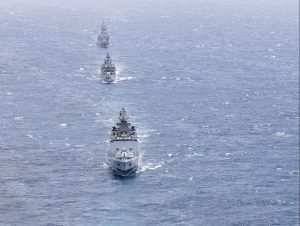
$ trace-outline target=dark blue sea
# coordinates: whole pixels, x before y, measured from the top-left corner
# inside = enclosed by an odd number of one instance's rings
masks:
[[[295,226],[299,223],[299,2],[295,0],[227,0],[84,0],[3,0],[0,4],[0,225],[57,226],[112,226],[127,225],[131,226],[174,225],[192,226],[221,225],[272,225]],[[122,106],[127,109],[131,122],[136,125],[143,157],[140,171],[134,178],[119,178],[110,174],[106,161],[108,132],[117,120],[118,114]],[[98,69],[108,51],[111,55],[118,71],[117,83],[112,84],[101,84]],[[103,20],[107,27],[112,41],[108,49],[99,48],[95,43]]]

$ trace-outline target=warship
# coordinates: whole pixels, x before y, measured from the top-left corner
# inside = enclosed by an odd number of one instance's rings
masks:
[[[113,83],[115,81],[116,77],[116,68],[114,64],[113,65],[112,60],[108,52],[104,60],[104,62],[101,66],[101,74],[103,77],[103,82],[106,83]]]
[[[120,176],[131,176],[135,175],[138,169],[139,165],[139,148],[136,130],[135,127],[128,122],[128,117],[125,108],[122,108],[119,114],[119,122],[116,123],[116,126],[113,126],[111,131],[109,144],[108,159],[108,163],[109,167],[114,174]]]
[[[107,48],[109,44],[110,40],[107,30],[106,25],[105,27],[104,22],[101,27],[100,33],[99,34],[97,38],[97,41],[98,45],[99,45],[104,48]]]

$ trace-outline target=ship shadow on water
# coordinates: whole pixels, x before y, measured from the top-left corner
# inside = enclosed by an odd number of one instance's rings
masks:
[[[138,175],[139,177],[139,173],[136,173],[132,175],[126,176],[119,175],[115,174],[110,170],[110,175],[111,179],[115,180],[126,181],[132,181],[136,179],[137,177]]]

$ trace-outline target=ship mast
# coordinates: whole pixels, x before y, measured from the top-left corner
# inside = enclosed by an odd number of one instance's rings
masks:
[[[128,118],[127,113],[124,107],[123,107],[120,112],[119,117],[120,122],[127,122]]]

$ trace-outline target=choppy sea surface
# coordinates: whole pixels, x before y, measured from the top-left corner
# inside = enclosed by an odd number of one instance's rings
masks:
[[[0,2],[0,225],[46,225],[50,226],[71,225],[299,225],[299,21],[298,2],[293,0],[238,1],[204,0],[152,0],[70,1],[9,0]],[[106,163],[108,132],[116,121],[119,111],[123,106],[127,109],[131,122],[136,125],[143,154],[141,169],[136,177],[122,179],[109,174]],[[99,78],[98,69],[108,51],[118,69],[118,78],[115,84],[102,84]],[[107,26],[111,39],[111,46],[107,49],[98,48],[94,43],[103,20]]]

